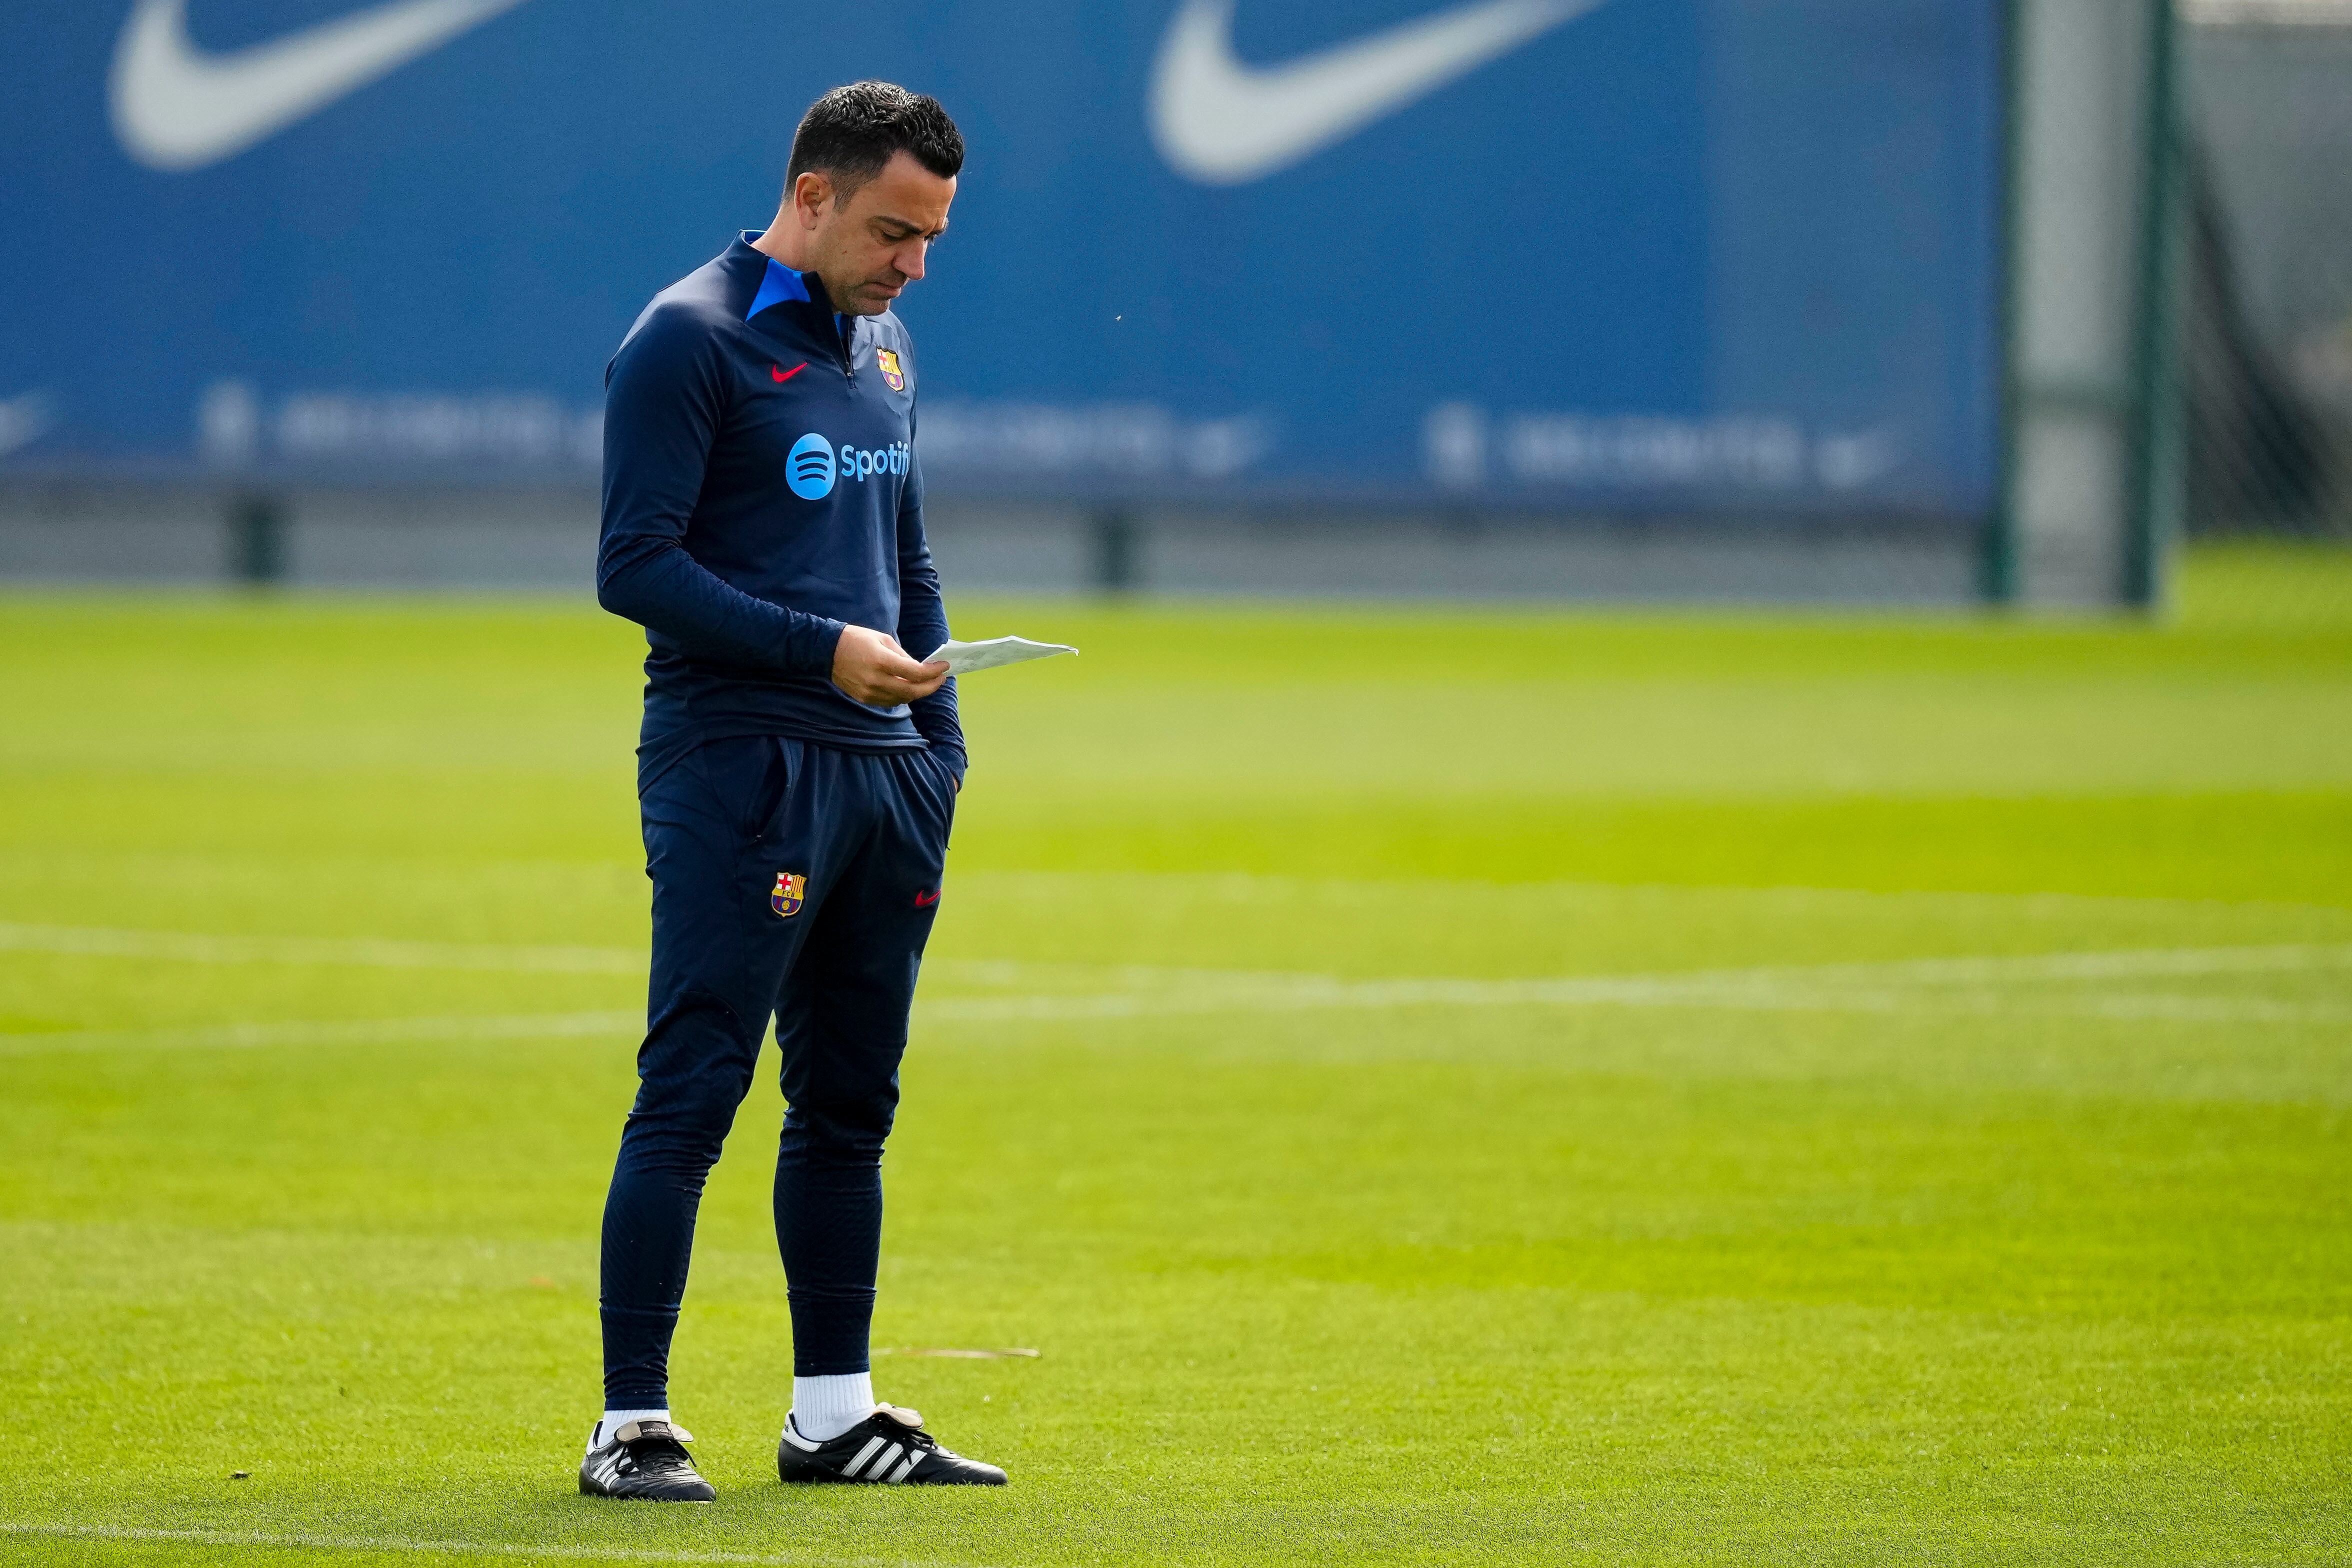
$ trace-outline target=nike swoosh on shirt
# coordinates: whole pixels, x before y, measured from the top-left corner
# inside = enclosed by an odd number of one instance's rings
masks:
[[[1162,39],[1150,88],[1150,114],[1154,141],[1166,161],[1180,173],[1203,184],[1241,184],[1288,167],[1596,5],[1604,0],[1480,0],[1272,68],[1249,68],[1234,55],[1231,39],[1234,0],[1185,0]]]
[[[226,159],[509,8],[523,0],[397,0],[231,53],[209,54],[195,47],[186,30],[185,0],[138,0],[121,33],[112,67],[110,99],[114,129],[126,150],[145,165],[167,171],[189,171]]]

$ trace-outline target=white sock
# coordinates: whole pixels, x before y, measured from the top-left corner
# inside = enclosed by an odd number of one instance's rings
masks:
[[[671,1421],[668,1408],[646,1408],[642,1409],[606,1409],[591,1436],[588,1447],[590,1451],[609,1439],[612,1434],[621,1426],[634,1420],[652,1420]]]
[[[877,1406],[873,1394],[870,1371],[860,1373],[793,1378],[792,1424],[803,1436],[816,1442],[825,1442],[851,1429],[872,1415]]]

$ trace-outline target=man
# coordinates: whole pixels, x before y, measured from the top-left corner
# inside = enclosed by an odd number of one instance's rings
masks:
[[[602,1308],[606,1394],[579,1477],[593,1496],[710,1501],[670,1415],[666,1373],[703,1183],[745,1093],[772,1015],[788,1103],[774,1182],[774,1216],[793,1328],[793,1394],[777,1458],[784,1480],[1003,1485],[1003,1472],[940,1447],[916,1413],[875,1402],[867,1353],[881,1218],[880,1153],[891,1125],[916,972],[940,895],[947,838],[967,756],[947,666],[908,657],[947,641],[948,626],[921,521],[922,485],[912,450],[917,373],[906,330],[889,310],[946,226],[964,143],[940,103],[868,80],[826,92],[800,122],[776,219],[654,298],[609,365],[599,603],[646,626],[650,648],[637,780],[654,902],[649,1026],[603,1223]]]

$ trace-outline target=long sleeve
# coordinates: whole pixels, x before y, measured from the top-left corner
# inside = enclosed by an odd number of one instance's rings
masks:
[[[950,637],[938,574],[929,552],[922,518],[923,489],[919,461],[910,454],[897,522],[900,611],[896,635],[901,646],[914,658],[923,659]],[[947,754],[946,759],[959,778],[968,770],[968,752],[960,722],[955,681],[951,677],[936,692],[909,704],[911,720],[929,745]]]
[[[761,666],[789,673],[828,675],[844,623],[779,605],[744,593],[710,572],[688,553],[683,542],[726,405],[725,387],[709,332],[657,309],[650,312],[617,352],[607,372],[602,521],[597,572],[599,605],[662,636],[686,655]]]

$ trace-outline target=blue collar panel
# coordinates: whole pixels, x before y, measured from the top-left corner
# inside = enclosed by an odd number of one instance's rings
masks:
[[[802,275],[769,257],[762,279],[745,315],[746,321],[774,305],[790,301],[808,302],[812,299]]]

